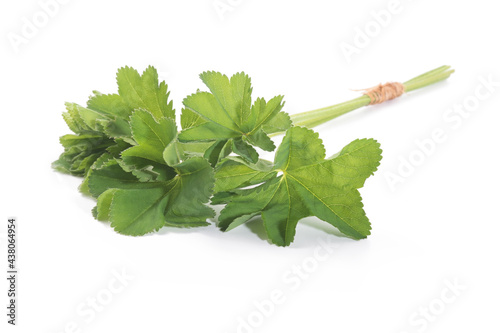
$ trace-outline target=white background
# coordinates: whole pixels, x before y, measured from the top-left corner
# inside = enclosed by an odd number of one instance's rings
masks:
[[[39,1],[3,1],[0,8],[1,36],[1,197],[1,271],[6,271],[5,219],[15,215],[19,224],[19,268],[18,327],[6,325],[6,279],[0,283],[1,327],[13,332],[237,332],[242,320],[252,324],[239,332],[499,332],[500,301],[498,190],[499,92],[499,86],[463,119],[452,122],[444,118],[450,108],[473,100],[481,77],[500,82],[499,11],[491,0],[461,1],[401,0],[399,11],[348,59],[341,50],[342,42],[353,45],[358,29],[375,28],[372,13],[387,9],[391,1],[307,1],[221,0],[231,8],[222,14],[215,9],[213,0],[171,1],[68,1],[32,36],[16,47],[8,40],[15,34],[22,37],[22,28],[43,10]],[[158,234],[135,238],[118,235],[107,225],[94,220],[90,211],[95,202],[77,192],[80,179],[56,173],[49,166],[62,150],[57,137],[69,132],[61,116],[65,100],[84,104],[92,90],[116,93],[115,72],[126,64],[141,71],[153,64],[169,85],[176,109],[180,110],[182,98],[203,86],[197,75],[208,69],[230,74],[243,70],[252,77],[255,98],[285,94],[287,112],[295,113],[342,102],[359,95],[354,90],[391,80],[402,81],[447,63],[458,71],[447,81],[380,106],[365,108],[316,128],[331,155],[355,138],[372,137],[380,141],[385,155],[379,169],[360,192],[373,227],[372,236],[359,242],[338,236],[334,228],[311,217],[300,222],[295,241],[289,248],[275,247],[262,238],[259,221],[224,234],[213,226],[191,230],[162,229]],[[416,142],[429,139],[435,129],[442,129],[446,136],[405,179],[391,188],[386,178],[400,168],[401,162],[419,154]],[[92,317],[86,302],[97,295],[104,300],[115,273],[123,270],[134,278]],[[320,263],[314,255],[320,241],[333,244],[333,253],[321,252]],[[270,294],[282,291],[282,303],[269,307]],[[309,273],[300,277],[291,270],[304,264]],[[457,283],[466,290],[449,291],[449,284]],[[264,316],[254,303],[267,304]],[[430,307],[430,318],[418,313]]]

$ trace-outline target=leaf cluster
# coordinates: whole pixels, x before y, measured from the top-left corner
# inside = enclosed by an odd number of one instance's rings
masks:
[[[96,199],[93,215],[97,220],[110,222],[114,230],[122,234],[137,236],[156,231],[165,226],[178,227],[193,227],[206,226],[216,216],[210,205],[225,205],[216,224],[223,230],[230,230],[258,216],[262,218],[269,240],[278,246],[287,246],[293,241],[298,221],[306,217],[315,216],[339,229],[344,234],[355,239],[365,238],[370,232],[370,223],[365,214],[358,189],[362,187],[366,179],[377,170],[381,157],[379,143],[372,139],[354,140],[336,155],[326,158],[323,144],[317,133],[307,128],[293,126],[289,116],[283,110],[283,96],[277,96],[267,101],[262,98],[252,99],[251,79],[242,72],[229,77],[217,72],[204,72],[199,76],[209,91],[198,91],[184,99],[180,119],[181,129],[176,126],[174,105],[169,99],[168,85],[159,81],[156,69],[150,66],[141,74],[128,66],[117,71],[118,93],[105,95],[95,91],[85,106],[67,102],[63,117],[73,134],[64,135],[59,139],[65,150],[52,166],[58,171],[84,177],[80,190]],[[259,149],[276,153],[273,162],[259,158]],[[277,150],[270,134],[285,132],[283,140]]]

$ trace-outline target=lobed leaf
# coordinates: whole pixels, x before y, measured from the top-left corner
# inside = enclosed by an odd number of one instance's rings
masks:
[[[355,140],[344,148],[339,154],[326,159],[323,145],[317,134],[311,130],[299,127],[295,127],[288,130],[277,152],[272,170],[265,172],[261,169],[232,160],[221,165],[217,172],[216,189],[227,191],[218,193],[212,201],[216,203],[227,203],[226,207],[222,210],[219,220],[219,226],[224,230],[230,229],[234,223],[240,224],[257,215],[261,215],[269,238],[275,244],[286,247],[293,241],[297,224],[300,219],[310,216],[315,216],[333,225],[346,235],[356,239],[364,238],[370,234],[370,223],[364,212],[360,194],[357,189],[363,186],[366,179],[377,169],[381,156],[381,151],[378,143],[372,139]],[[240,171],[240,176],[230,177],[228,182],[224,177],[233,172],[237,167]],[[248,189],[240,188],[260,181],[264,183],[256,187]],[[227,192],[231,185],[237,187]]]
[[[142,76],[133,68],[126,66],[118,70],[117,76],[118,90],[119,94],[131,109],[144,109],[150,111],[157,120],[164,117],[175,119],[175,113],[172,101],[168,101],[169,94],[168,89],[168,85],[164,82],[159,83],[158,75],[157,71],[154,67],[150,66],[143,72]]]
[[[252,87],[250,78],[243,72],[235,74],[230,79],[219,72],[203,72],[200,77],[211,92],[198,92],[185,98],[183,102],[185,109],[181,118],[183,131],[179,135],[179,140],[183,142],[204,141],[213,141],[214,145],[210,152],[210,157],[211,163],[216,156],[220,157],[223,148],[227,142],[232,151],[249,161],[256,163],[259,154],[249,145],[255,146],[267,151],[272,151],[276,148],[264,129],[265,125],[270,130],[290,126],[290,122],[283,119],[287,116],[280,112],[283,107],[283,96],[276,96],[267,102],[262,98],[257,98],[253,104],[251,100]],[[278,123],[274,124],[273,119],[279,114]]]

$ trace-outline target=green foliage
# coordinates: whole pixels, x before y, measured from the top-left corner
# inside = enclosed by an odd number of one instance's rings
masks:
[[[267,102],[262,98],[257,98],[252,105],[251,95],[252,91],[250,78],[243,72],[235,74],[230,79],[225,75],[214,71],[201,73],[200,77],[211,92],[198,92],[185,98],[183,102],[185,107],[181,120],[183,130],[178,137],[181,142],[201,142],[205,141],[214,142],[210,155],[206,156],[214,165],[230,153],[234,152],[249,162],[256,163],[258,159],[258,152],[251,146],[255,146],[267,151],[273,151],[276,147],[267,134],[285,130],[290,127],[291,123],[284,112],[279,113],[283,107],[283,96],[276,96]]]
[[[164,116],[157,121],[149,111],[137,108],[130,117],[130,126],[135,145],[121,152],[122,159],[110,158],[92,167],[87,178],[87,184],[90,194],[97,199],[98,203],[94,211],[96,218],[102,221],[111,221],[111,225],[119,233],[136,236],[159,230],[163,226],[191,227],[208,225],[206,220],[214,216],[214,211],[205,205],[211,197],[214,183],[214,172],[208,161],[200,157],[189,157],[175,149],[169,149],[176,144],[177,129],[174,121]],[[136,171],[150,170],[150,178]]]
[[[370,234],[370,223],[365,215],[358,190],[376,169],[381,158],[381,151],[377,142],[371,139],[355,140],[334,156],[325,159],[325,150],[317,133],[302,127],[292,127],[290,118],[283,110],[283,96],[277,96],[267,101],[262,98],[251,99],[252,88],[250,79],[245,73],[237,73],[230,78],[217,72],[206,72],[199,75],[210,92],[198,92],[185,98],[180,120],[182,131],[178,132],[172,102],[168,100],[169,92],[166,84],[158,81],[158,73],[150,66],[141,74],[129,67],[123,67],[117,72],[118,94],[105,95],[95,91],[85,107],[68,102],[63,117],[73,134],[63,135],[60,140],[65,150],[53,165],[56,170],[84,177],[80,190],[96,199],[97,204],[92,213],[98,221],[109,221],[114,230],[121,234],[137,236],[156,231],[163,227],[195,227],[208,225],[207,220],[214,217],[214,211],[206,203],[226,205],[220,215],[218,225],[222,230],[229,230],[257,216],[261,216],[270,241],[276,245],[287,246],[293,241],[298,220],[310,216],[315,216],[337,228],[346,235],[360,240]],[[269,134],[287,132],[272,162],[260,159],[257,150],[274,151],[276,147]]]
[[[300,127],[294,127],[287,132],[276,154],[274,165],[254,166],[230,160],[219,166],[216,176],[218,189],[235,188],[231,191],[218,193],[214,198],[213,203],[227,203],[219,218],[220,229],[226,230],[245,222],[257,215],[261,215],[269,238],[276,245],[287,246],[293,241],[297,223],[300,219],[310,216],[315,216],[331,224],[350,237],[360,240],[370,234],[370,224],[363,210],[360,195],[357,189],[363,186],[366,179],[376,170],[381,158],[381,151],[377,142],[371,139],[356,140],[349,144],[338,154],[325,160],[325,149],[316,132]],[[255,183],[263,184],[249,189],[240,189]]]
[[[163,82],[159,83],[156,69],[150,66],[144,72],[142,76],[133,68],[125,67],[118,70],[117,77],[119,94],[111,94],[107,95],[94,91],[94,95],[90,97],[87,103],[87,107],[83,107],[75,103],[66,103],[67,112],[63,113],[63,117],[69,128],[76,134],[61,137],[61,143],[65,150],[58,160],[52,164],[57,171],[79,176],[85,176],[97,158],[108,151],[118,155],[124,149],[135,143],[132,137],[132,133],[129,124],[129,119],[135,109],[140,108],[147,109],[157,119],[164,117],[175,119],[175,113],[172,102],[168,102],[168,96],[167,85]]]

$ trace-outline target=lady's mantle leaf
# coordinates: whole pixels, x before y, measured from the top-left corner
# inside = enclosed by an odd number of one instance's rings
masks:
[[[381,156],[381,151],[378,143],[372,139],[355,140],[344,148],[341,152],[331,158],[325,159],[325,150],[316,132],[300,127],[295,127],[288,130],[277,152],[273,168],[266,175],[262,167],[257,168],[241,163],[239,169],[240,177],[233,176],[230,180],[222,177],[235,171],[236,166],[234,160],[226,165],[232,169],[227,171],[223,164],[217,171],[217,188],[226,189],[232,184],[241,187],[260,179],[264,180],[263,184],[254,188],[240,189],[218,193],[213,200],[214,203],[227,203],[219,218],[219,226],[224,230],[232,227],[232,224],[241,224],[256,215],[261,215],[269,238],[275,245],[288,246],[293,240],[297,223],[300,219],[310,216],[315,216],[331,224],[350,237],[360,240],[370,234],[370,223],[364,212],[360,194],[357,189],[363,186],[366,179],[377,170]],[[246,180],[244,174],[249,175]]]
[[[193,157],[182,162],[175,166],[177,176],[170,181],[158,182],[135,182],[125,179],[120,183],[102,193],[98,198],[97,217],[105,220],[109,219],[113,228],[121,234],[136,236],[159,230],[162,226],[191,227],[208,225],[206,219],[214,217],[214,211],[206,205],[212,193],[214,180],[213,169],[207,161],[200,157]]]
[[[135,145],[122,152],[122,159],[110,158],[100,163],[90,170],[87,183],[89,192],[99,200],[94,215],[101,220],[110,220],[112,225],[118,233],[137,236],[155,231],[164,226],[190,227],[208,225],[206,220],[214,216],[213,210],[205,205],[211,196],[214,182],[214,172],[208,161],[201,157],[184,158],[182,150],[176,148],[176,138],[177,132],[175,122],[164,116],[157,121],[149,111],[135,110],[131,117],[130,124]]]
[[[183,102],[186,107],[183,118],[183,130],[178,137],[181,142],[204,141],[216,141],[224,143],[231,140],[236,143],[232,146],[238,154],[250,162],[256,162],[256,152],[249,144],[259,147],[267,151],[275,150],[275,146],[263,129],[263,125],[270,128],[273,120],[283,107],[283,96],[276,96],[267,102],[259,97],[252,105],[251,96],[252,89],[250,78],[242,72],[234,75],[230,78],[217,72],[204,72],[200,76],[211,92],[198,92],[185,98]],[[280,123],[278,127],[286,126],[283,116],[279,116]],[[199,115],[197,119],[193,114]]]
[[[123,150],[135,144],[129,123],[129,119],[135,109],[139,108],[147,110],[157,119],[167,118],[175,119],[172,101],[168,101],[169,94],[165,82],[158,83],[158,75],[154,67],[148,67],[141,76],[134,68],[125,67],[118,70],[117,79],[120,94],[112,94],[106,95],[95,91],[88,101],[87,108],[74,103],[66,103],[67,112],[63,113],[63,117],[69,128],[77,135],[68,135],[61,138],[61,142],[64,146],[65,150],[58,160],[53,163],[53,168],[59,171],[81,176],[86,176],[94,162],[105,153],[119,154]],[[137,175],[143,172],[136,168],[132,168]],[[150,178],[146,171],[142,177]]]
[[[156,121],[152,114],[145,110],[137,109],[132,115],[130,119],[130,125],[133,137],[137,144],[134,146],[122,152],[122,157],[139,157],[161,163],[165,163],[163,156],[163,152],[170,142],[176,138],[177,132],[175,121],[169,118],[163,117]]]
[[[169,94],[167,85],[163,80],[160,84],[157,71],[154,67],[150,66],[143,72],[142,76],[134,69],[130,67],[124,67],[119,69],[117,75],[118,90],[119,94],[131,109],[144,109],[150,111],[157,120],[164,117],[175,119],[175,113],[172,101],[168,101]]]

